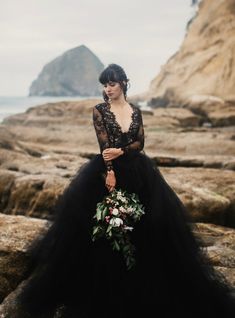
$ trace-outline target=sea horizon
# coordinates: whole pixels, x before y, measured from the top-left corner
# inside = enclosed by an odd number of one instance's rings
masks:
[[[0,125],[6,117],[17,114],[25,112],[28,108],[42,105],[48,103],[54,103],[64,101],[69,101],[93,99],[101,99],[102,101],[102,96],[22,96],[2,96],[4,95],[0,96]],[[141,108],[142,109],[151,109],[147,106],[146,102],[138,102],[138,104]]]
[[[102,98],[102,96],[23,96],[19,96],[15,95],[17,96],[0,96],[0,123],[7,117],[16,114],[20,113],[25,112],[28,108],[45,104],[51,102],[69,101],[78,100],[94,99],[98,98]]]

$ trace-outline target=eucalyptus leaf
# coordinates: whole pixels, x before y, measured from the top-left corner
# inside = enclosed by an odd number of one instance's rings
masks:
[[[99,227],[94,227],[93,230],[93,235],[94,235],[99,231]]]
[[[119,251],[120,249],[120,247],[117,241],[115,239],[114,242],[115,249]]]
[[[107,229],[106,232],[109,233],[112,229],[112,225],[109,224]]]
[[[103,221],[108,214],[108,209],[106,206],[101,213],[101,217]]]
[[[98,208],[97,210],[96,217],[99,222],[102,218],[102,210]]]

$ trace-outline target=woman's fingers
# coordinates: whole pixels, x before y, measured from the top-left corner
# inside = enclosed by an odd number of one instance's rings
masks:
[[[104,150],[103,149],[102,155],[105,161],[107,161],[112,160],[118,157],[119,156],[117,152],[117,149],[115,148],[108,148]]]
[[[104,155],[103,156],[104,160],[112,160],[116,158],[118,156],[111,154],[106,155],[108,154]]]
[[[103,160],[110,160],[114,159],[114,157],[110,155],[106,155],[102,157],[105,159]]]
[[[111,192],[114,190],[114,187],[108,187],[108,191]]]
[[[117,149],[115,148],[108,148],[104,150],[103,151],[102,153],[106,155],[113,155],[111,154],[115,155],[117,153]]]
[[[106,149],[102,152],[107,153],[113,153],[111,152],[116,151],[114,149],[116,148],[108,148]]]
[[[115,187],[115,185],[112,185],[106,184],[107,189],[108,187],[109,192],[113,191]]]

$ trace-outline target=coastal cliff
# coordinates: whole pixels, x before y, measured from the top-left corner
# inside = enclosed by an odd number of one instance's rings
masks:
[[[192,107],[200,103],[201,107],[197,107],[197,112],[210,112],[215,111],[233,114],[233,120],[229,123],[234,125],[235,115],[235,93],[234,89],[235,85],[235,0],[204,0],[200,2],[197,14],[190,24],[184,40],[180,48],[168,61],[162,68],[159,74],[152,81],[146,96],[150,105],[157,106],[186,106]]]

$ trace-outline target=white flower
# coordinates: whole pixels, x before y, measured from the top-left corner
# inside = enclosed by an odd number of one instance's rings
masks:
[[[123,224],[123,220],[120,218],[113,218],[111,219],[109,224],[115,227],[118,227]]]
[[[129,213],[133,212],[133,208],[129,207],[128,209],[127,207],[127,213]]]
[[[126,212],[126,209],[125,208],[121,206],[119,209],[120,212]]]
[[[123,202],[123,199],[126,201],[124,193],[123,193],[120,191],[118,191],[117,194],[117,200],[119,200]]]
[[[117,216],[119,213],[118,209],[116,208],[115,207],[112,211],[112,215]]]

